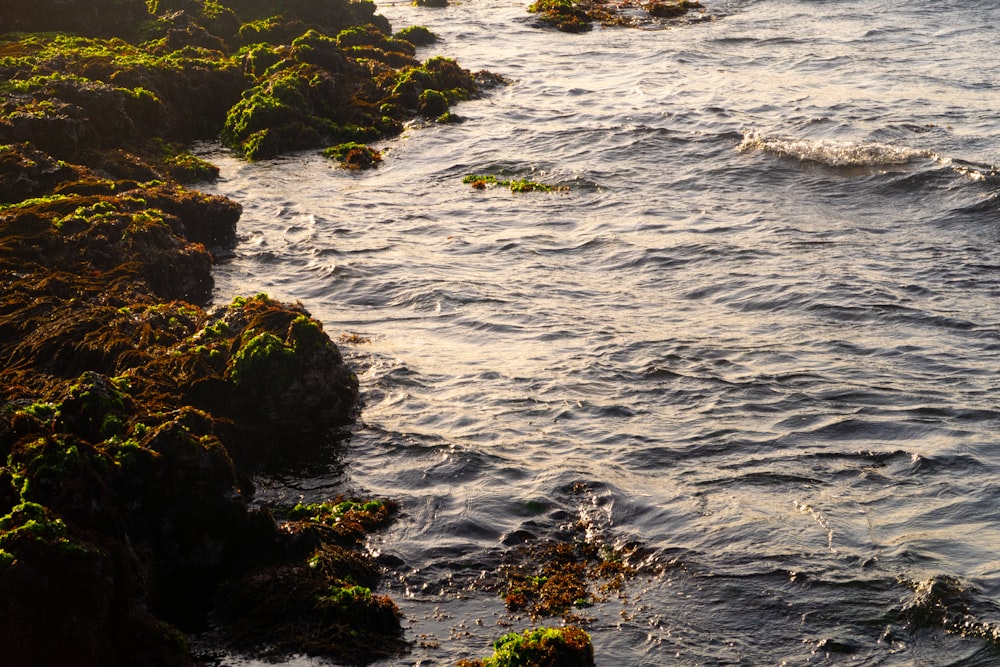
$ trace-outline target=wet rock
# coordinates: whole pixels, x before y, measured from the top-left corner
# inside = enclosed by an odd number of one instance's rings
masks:
[[[52,192],[59,183],[78,179],[79,172],[63,162],[54,159],[46,153],[37,149],[29,143],[19,143],[0,150],[0,204],[9,204]]]
[[[647,24],[653,21],[675,19],[687,15],[690,11],[703,9],[702,5],[696,0],[654,0],[650,2],[641,2],[637,0],[612,1],[604,0],[538,0],[529,6],[528,10],[538,16],[538,23],[543,26],[552,27],[565,32],[577,33],[591,30],[594,24],[609,26],[637,26]]]
[[[202,244],[194,244],[183,237],[183,220],[161,209],[149,208],[135,190],[129,190],[122,194],[106,195],[80,195],[64,194],[23,202],[0,210],[3,236],[8,240],[6,257],[0,260],[19,264],[24,268],[60,270],[80,274],[100,275],[123,267],[148,285],[151,292],[165,298],[186,298],[197,302],[207,300],[212,289],[211,256]]]
[[[407,41],[416,46],[424,46],[429,45],[438,41],[438,36],[424,26],[410,26],[395,33],[394,38],[401,39]]]
[[[382,160],[381,153],[366,145],[353,142],[339,144],[323,151],[324,156],[339,161],[344,168],[359,170],[376,168]]]
[[[341,499],[328,503],[295,506],[279,513],[288,520],[283,527],[293,556],[281,563],[256,570],[221,589],[215,615],[227,640],[240,649],[274,658],[284,657],[293,652],[330,656],[346,664],[365,664],[376,659],[393,657],[405,650],[399,610],[389,598],[372,593],[381,576],[370,557],[357,550],[366,532],[386,524],[396,507],[383,501],[354,501]]]

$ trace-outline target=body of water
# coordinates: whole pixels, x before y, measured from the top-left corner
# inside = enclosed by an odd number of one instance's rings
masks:
[[[400,138],[378,144],[386,160],[376,171],[351,173],[312,153],[252,164],[208,150],[224,177],[212,189],[244,204],[239,247],[216,272],[218,301],[257,291],[304,304],[333,337],[353,334],[341,347],[361,376],[363,404],[358,423],[334,461],[303,476],[261,480],[261,498],[315,501],[346,491],[398,499],[402,514],[371,546],[387,566],[384,590],[400,604],[413,651],[390,664],[453,665],[458,658],[489,655],[490,643],[506,631],[548,623],[508,612],[488,583],[521,540],[556,540],[574,523],[608,545],[629,545],[643,567],[621,594],[583,610],[600,665],[718,665],[983,666],[1000,664],[1000,181],[996,167],[1000,145],[1000,5],[992,0],[707,0],[697,21],[568,35],[534,28],[521,1],[467,0],[444,9],[380,5],[395,29],[424,24],[443,39],[417,55],[444,55],[509,78],[512,84],[455,107],[463,124],[414,126]],[[471,173],[496,173],[569,187],[553,194],[473,189],[461,179]]]

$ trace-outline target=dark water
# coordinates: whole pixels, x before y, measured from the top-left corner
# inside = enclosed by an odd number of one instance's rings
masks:
[[[641,30],[610,29],[569,36],[531,28],[523,2],[468,0],[443,10],[380,6],[395,28],[424,24],[444,38],[420,55],[445,54],[514,79],[513,85],[457,108],[462,125],[412,127],[404,137],[381,145],[387,160],[376,172],[351,174],[312,154],[250,165],[213,153],[225,176],[216,189],[244,203],[241,245],[216,275],[219,300],[255,290],[304,303],[334,338],[343,331],[371,339],[342,346],[363,379],[364,413],[340,459],[311,476],[263,480],[263,497],[315,500],[347,490],[401,499],[403,516],[371,545],[389,563],[385,587],[404,611],[413,652],[392,664],[449,665],[461,657],[482,656],[501,633],[535,624],[506,612],[498,596],[476,584],[495,573],[516,530],[545,540],[580,518],[610,544],[637,543],[655,572],[636,577],[623,596],[587,609],[599,665],[1000,665],[1000,180],[996,167],[1000,145],[1000,3],[976,0],[704,0],[710,20]],[[522,194],[469,188],[464,174],[497,171],[570,186],[569,192]]]

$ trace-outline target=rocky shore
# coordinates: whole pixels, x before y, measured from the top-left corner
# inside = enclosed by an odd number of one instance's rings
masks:
[[[409,119],[449,122],[451,104],[474,96],[496,77],[470,73],[445,57],[418,62],[414,44],[434,39],[423,29],[394,34],[372,3],[337,0],[40,0],[1,6],[0,77],[0,579],[0,652],[10,665],[195,665],[185,636],[210,630],[224,649],[271,658],[301,652],[355,665],[399,654],[406,648],[398,609],[389,598],[375,594],[380,571],[363,549],[365,535],[390,523],[396,506],[389,500],[339,498],[314,506],[254,508],[253,474],[271,465],[311,459],[336,444],[357,410],[358,380],[322,326],[301,305],[277,303],[261,293],[210,308],[213,263],[234,247],[240,204],[200,193],[186,186],[217,177],[218,169],[187,152],[194,140],[219,138],[252,161],[300,149],[322,149],[373,165],[366,143],[398,134]],[[588,637],[577,631],[568,643],[593,660]],[[555,656],[551,633],[524,641]]]

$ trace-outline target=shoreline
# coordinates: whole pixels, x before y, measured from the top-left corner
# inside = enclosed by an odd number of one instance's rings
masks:
[[[358,381],[321,325],[301,305],[277,303],[261,293],[210,308],[213,262],[235,245],[240,204],[186,187],[218,176],[218,170],[186,150],[194,141],[218,137],[249,160],[322,147],[349,168],[374,168],[378,161],[366,143],[399,134],[407,121],[457,122],[450,107],[504,81],[491,73],[470,73],[448,58],[415,59],[417,41],[434,37],[412,30],[394,34],[371,2],[163,1],[110,2],[87,12],[90,3],[38,3],[0,18],[17,32],[0,36],[0,70],[4,75],[0,130],[0,252],[5,299],[0,314],[0,351],[5,359],[0,392],[0,596],[11,602],[0,611],[3,653],[16,664],[195,664],[184,635],[211,630],[226,649],[272,659],[300,652],[358,664],[406,652],[399,611],[390,598],[375,594],[380,572],[362,547],[367,533],[385,526],[396,512],[392,500],[338,498],[306,507],[251,509],[254,472],[279,462],[305,461],[336,445],[357,413]],[[570,632],[567,642],[582,665],[594,663],[589,638]],[[552,632],[502,640],[496,649],[556,641]],[[568,659],[547,643],[545,654],[562,665]]]
[[[184,635],[211,631],[226,650],[274,659],[300,651],[356,664],[406,651],[399,611],[390,598],[372,593],[381,575],[363,546],[366,533],[388,524],[396,508],[392,501],[337,498],[310,508],[251,508],[254,472],[280,462],[308,461],[337,444],[357,410],[358,380],[318,321],[300,306],[256,295],[209,309],[214,258],[234,246],[241,206],[226,198],[203,195],[182,185],[216,177],[219,171],[185,149],[195,140],[220,136],[250,159],[399,133],[404,118],[446,113],[449,103],[477,93],[473,77],[447,58],[418,63],[413,44],[391,36],[371,3],[337,3],[315,8],[288,2],[284,17],[243,21],[230,9],[214,3],[161,3],[154,17],[140,0],[119,11],[81,13],[79,25],[45,24],[46,16],[5,17],[7,25],[34,30],[0,37],[0,66],[6,75],[0,123],[0,223],[5,301],[0,316],[0,350],[4,356],[0,443],[6,462],[0,472],[0,595],[9,602],[0,613],[4,656],[15,664],[195,664]],[[237,3],[247,12],[271,10],[266,4]]]

